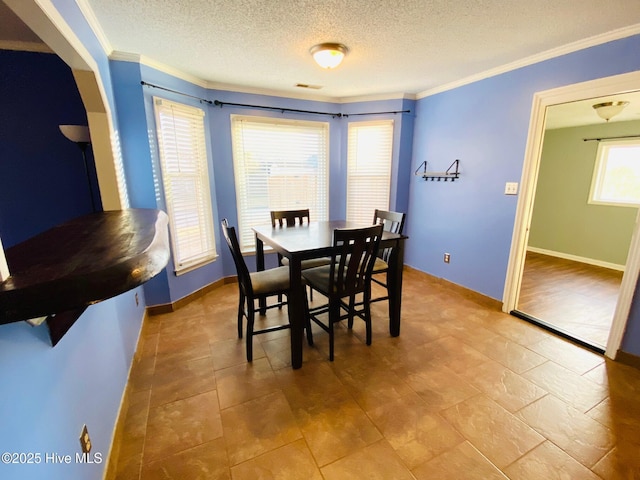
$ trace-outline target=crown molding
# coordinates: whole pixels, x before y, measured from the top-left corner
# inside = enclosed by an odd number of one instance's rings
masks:
[[[213,90],[225,91],[237,93],[242,93],[260,95],[285,98],[304,100],[324,102],[336,103],[337,99],[333,97],[309,93],[305,90],[301,90],[300,92],[294,92],[247,86],[222,83],[209,81],[207,84],[207,88]]]
[[[38,42],[12,41],[10,40],[0,40],[0,50],[22,51],[27,52],[45,53],[49,53],[53,54],[54,52],[49,46],[44,43]]]
[[[426,90],[417,94],[415,98],[420,99],[450,90],[511,71],[547,60],[588,48],[635,35],[640,34],[640,24],[635,24],[630,26],[611,31],[606,33],[597,35],[527,57],[462,79]]]
[[[113,51],[109,56],[109,60],[137,63],[154,69],[167,74],[204,88],[207,88],[207,82],[195,76],[185,73],[178,69],[156,61],[148,57],[141,55],[127,52],[117,51]]]
[[[341,97],[337,99],[337,103],[346,104],[350,103],[367,102],[375,101],[398,100],[416,100],[416,94],[397,92],[399,93],[379,94],[365,95],[359,96],[345,97]]]
[[[108,57],[113,52],[113,48],[96,17],[93,8],[89,4],[87,0],[75,0],[82,13],[99,42],[104,52]]]

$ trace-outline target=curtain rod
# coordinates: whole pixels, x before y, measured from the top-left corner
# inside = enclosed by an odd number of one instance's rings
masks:
[[[207,99],[192,95],[182,92],[174,90],[164,87],[153,84],[148,83],[144,81],[140,81],[141,85],[155,88],[174,93],[192,98],[196,99],[202,102],[204,102],[208,104],[213,105],[213,102]]]
[[[143,81],[141,81],[141,85],[159,89],[196,99],[207,104],[219,106],[221,107],[226,105],[249,108],[255,108],[271,110],[283,112],[304,113],[322,115],[327,115],[340,118],[343,117],[367,115],[392,114],[405,113],[410,113],[410,110],[394,111],[360,113],[348,114],[325,112],[277,107],[238,103],[224,102],[217,100],[212,101],[199,97]]]
[[[214,105],[221,107],[225,105],[243,107],[252,108],[256,108],[272,110],[283,112],[306,113],[312,114],[327,115],[340,118],[341,117],[345,117],[363,115],[390,114],[405,113],[410,113],[410,110],[394,111],[378,112],[360,113],[350,114],[336,113],[294,109],[277,107],[246,104],[223,102],[218,100],[214,100]]]
[[[256,105],[225,102],[222,102],[218,100],[214,100],[213,104],[221,107],[226,105],[233,106],[252,108],[256,108],[272,110],[283,112],[305,113],[323,115],[327,115],[335,117],[342,117],[344,114],[339,113],[324,112],[305,110],[286,108],[267,106]]]
[[[585,138],[582,140],[586,142],[589,141],[597,141],[599,142],[603,140],[613,140],[617,139],[634,138],[640,138],[640,134],[636,135],[618,136],[610,137],[590,138]]]
[[[346,117],[353,116],[369,115],[384,114],[392,114],[405,113],[409,113],[412,111],[408,109],[406,110],[396,111],[376,112],[360,113],[348,114],[344,114],[342,115]]]

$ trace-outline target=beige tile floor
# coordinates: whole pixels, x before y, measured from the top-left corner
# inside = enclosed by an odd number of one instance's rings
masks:
[[[405,276],[401,336],[389,338],[385,303],[374,304],[374,333],[372,346],[364,345],[362,325],[356,324],[351,332],[341,325],[336,334],[336,359],[329,363],[326,333],[314,329],[315,347],[304,346],[304,366],[297,371],[290,368],[288,330],[255,338],[253,363],[246,363],[243,343],[236,338],[237,285],[226,284],[174,313],[147,318],[128,385],[128,408],[122,412],[123,433],[114,446],[117,459],[107,477],[121,479],[341,479],[640,479],[640,371],[605,359],[524,322],[421,273],[407,269]],[[266,322],[286,313],[270,309]]]

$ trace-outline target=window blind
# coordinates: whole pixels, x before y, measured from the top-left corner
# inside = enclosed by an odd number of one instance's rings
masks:
[[[373,221],[374,209],[388,210],[390,193],[392,154],[394,120],[384,120],[380,121],[358,122],[348,123],[347,178],[347,220],[365,224],[369,224]]]
[[[116,180],[121,208],[130,208],[130,203],[126,181],[126,177],[119,136],[117,133],[112,131],[112,150],[116,156],[114,157]]]
[[[169,101],[164,99],[154,98],[162,182],[169,221],[175,270],[179,273],[193,268],[215,257],[216,253],[210,190],[205,141],[204,111],[198,108]]]
[[[241,249],[246,252],[255,250],[255,237],[251,227],[270,224],[270,210],[310,209],[310,221],[328,220],[328,155],[329,127],[327,122],[296,121],[263,117],[233,115],[231,119],[234,169],[238,218],[238,233]]]

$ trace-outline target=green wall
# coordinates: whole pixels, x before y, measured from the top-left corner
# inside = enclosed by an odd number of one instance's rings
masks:
[[[640,134],[640,120],[605,124],[547,130],[545,134],[528,246],[619,265],[625,265],[638,208],[587,204],[598,146],[598,141],[584,142],[584,138],[619,136]]]

